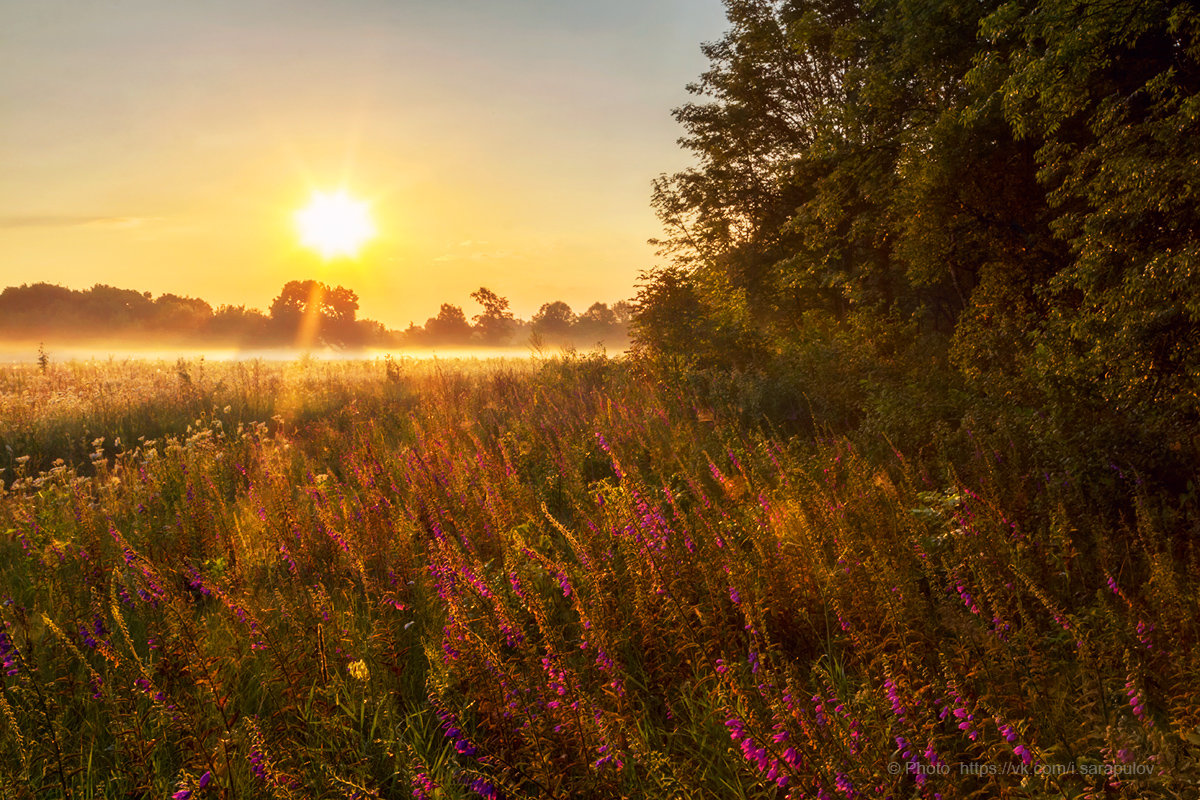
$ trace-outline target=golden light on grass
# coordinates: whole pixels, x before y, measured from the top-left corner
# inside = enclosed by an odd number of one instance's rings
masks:
[[[376,232],[367,204],[348,195],[344,189],[333,192],[314,191],[308,205],[295,213],[295,221],[300,237],[301,244],[316,251],[328,260],[340,256],[351,258],[356,257],[364,244],[374,236]]]

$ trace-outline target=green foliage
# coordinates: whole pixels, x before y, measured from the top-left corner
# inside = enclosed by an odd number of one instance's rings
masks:
[[[816,3],[800,0],[727,0],[728,34],[704,49],[711,66],[690,89],[699,99],[675,111],[697,166],[655,182],[654,205],[669,235],[659,245],[674,265],[648,280],[639,304],[642,347],[680,361],[745,369],[803,348],[814,311],[852,330],[893,319],[908,338],[900,349],[956,372],[929,382],[925,403],[949,410],[934,387],[959,386],[973,397],[961,409],[971,415],[1005,402],[1015,415],[1038,410],[1054,420],[1045,430],[1083,452],[1108,440],[1145,452],[1165,437],[1185,441],[1200,434],[1200,373],[1194,343],[1200,339],[1197,190],[1200,180],[1200,16],[1191,4],[1159,0],[1102,4],[1065,0],[912,3],[899,1]],[[1161,476],[1180,465],[1170,458],[1148,453],[1141,466]],[[920,405],[913,383],[884,390],[913,411]],[[865,352],[857,358],[887,363],[892,354]],[[882,415],[885,430],[911,424]]]

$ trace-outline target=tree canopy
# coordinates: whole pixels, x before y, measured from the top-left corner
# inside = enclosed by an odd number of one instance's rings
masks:
[[[1194,4],[1167,0],[1112,2],[1045,0],[959,2],[955,0],[725,0],[730,27],[722,40],[703,47],[711,66],[689,89],[696,99],[674,111],[697,166],[657,179],[652,202],[668,233],[658,244],[667,264],[645,277],[639,299],[637,340],[643,349],[723,363],[767,358],[814,336],[814,326],[889,327],[910,331],[910,345],[937,351],[973,390],[989,395],[1158,418],[1195,427],[1200,374],[1200,230],[1200,14]]]

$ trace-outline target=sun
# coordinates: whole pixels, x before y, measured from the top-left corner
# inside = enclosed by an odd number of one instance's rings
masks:
[[[376,231],[370,216],[368,205],[349,196],[344,189],[333,192],[314,191],[308,205],[295,213],[295,221],[300,237],[301,244],[318,252],[326,259],[342,256],[352,258],[358,254],[363,245],[375,235]]]

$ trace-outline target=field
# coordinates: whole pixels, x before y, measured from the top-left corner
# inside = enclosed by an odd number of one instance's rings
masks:
[[[495,362],[86,362],[0,367],[0,798],[542,798],[1195,797],[1200,790],[1200,656],[1196,493],[1167,500],[1117,463],[1083,474],[1042,459],[1018,437],[980,434],[955,451],[897,452],[887,443],[746,418],[742,409],[627,360],[575,357]]]

